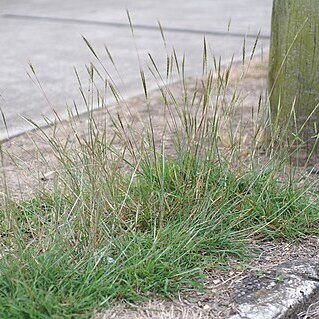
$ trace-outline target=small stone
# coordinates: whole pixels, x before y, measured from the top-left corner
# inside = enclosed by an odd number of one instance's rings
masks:
[[[54,178],[56,173],[55,171],[48,171],[50,172],[43,173],[40,179],[41,181],[46,182]]]
[[[111,257],[106,257],[107,263],[111,264],[115,262],[115,260]]]
[[[207,311],[211,309],[211,307],[207,304],[206,304],[203,306],[203,310]]]
[[[214,282],[213,283],[216,285],[221,283],[221,280],[220,279],[216,279],[212,281]]]

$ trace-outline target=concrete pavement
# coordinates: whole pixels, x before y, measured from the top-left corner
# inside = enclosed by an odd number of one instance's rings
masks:
[[[181,0],[169,1],[139,0],[135,1],[123,0],[114,1],[108,0],[27,0],[2,0],[0,6],[0,96],[0,106],[6,117],[10,137],[19,134],[33,128],[21,116],[30,118],[41,125],[45,124],[42,116],[53,117],[52,108],[65,117],[67,108],[75,98],[82,112],[86,110],[79,98],[78,87],[74,73],[74,66],[79,72],[84,84],[88,82],[85,65],[95,61],[94,57],[82,40],[83,34],[90,42],[108,66],[106,55],[103,47],[105,43],[110,50],[118,67],[122,81],[119,87],[124,97],[142,93],[142,86],[139,77],[139,68],[136,49],[145,68],[148,51],[153,55],[161,70],[166,66],[166,55],[156,20],[162,21],[169,49],[174,46],[180,58],[185,52],[187,60],[187,76],[200,74],[203,42],[203,35],[216,57],[222,56],[225,62],[234,54],[240,59],[244,35],[249,34],[246,43],[248,53],[255,40],[255,35],[261,30],[260,44],[266,49],[269,43],[270,21],[272,0]],[[45,92],[47,98],[27,75],[28,63],[32,63]],[[132,37],[125,9],[129,9],[135,28],[135,43]],[[0,139],[8,137],[2,122],[0,128]],[[111,76],[116,80],[117,75],[109,64]],[[228,33],[229,20],[230,28]]]

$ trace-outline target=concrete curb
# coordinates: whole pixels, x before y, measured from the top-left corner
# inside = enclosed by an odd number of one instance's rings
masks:
[[[303,260],[286,263],[280,265],[271,271],[259,276],[251,276],[243,281],[234,296],[234,306],[238,313],[228,319],[280,319],[297,318],[298,314],[302,311],[319,296],[319,258],[310,260]]]

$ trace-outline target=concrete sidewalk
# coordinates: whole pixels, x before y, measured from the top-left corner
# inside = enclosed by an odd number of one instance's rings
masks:
[[[248,52],[255,41],[255,37],[261,29],[260,45],[267,49],[269,42],[268,37],[269,33],[272,0],[203,0],[199,1],[189,0],[162,1],[146,0],[131,1],[127,0],[112,1],[108,0],[40,0],[3,0],[0,9],[0,59],[1,63],[0,74],[0,106],[6,117],[10,137],[19,134],[33,128],[20,117],[30,118],[41,125],[45,124],[43,116],[52,117],[52,108],[65,117],[68,105],[72,105],[75,98],[81,111],[85,111],[84,103],[79,99],[78,85],[74,73],[74,66],[78,70],[84,84],[88,83],[85,65],[96,61],[82,39],[82,34],[90,41],[110,70],[111,75],[118,82],[122,95],[126,97],[142,93],[142,86],[139,77],[139,68],[136,49],[140,55],[143,67],[146,66],[148,52],[152,54],[160,69],[165,69],[166,61],[166,53],[160,33],[157,27],[157,19],[164,27],[169,50],[174,45],[180,58],[185,53],[187,62],[186,69],[188,76],[200,74],[203,42],[203,35],[216,57],[222,56],[225,62],[234,54],[236,58],[240,58],[242,49],[244,35],[248,34],[246,45]],[[28,63],[32,63],[45,92],[46,98],[27,75]],[[111,50],[121,76],[121,82],[107,60],[104,44]],[[133,40],[125,9],[129,9],[135,28],[135,41]],[[0,128],[0,139],[8,137],[2,122]],[[150,88],[155,84],[150,81]],[[227,30],[231,19],[230,30]]]

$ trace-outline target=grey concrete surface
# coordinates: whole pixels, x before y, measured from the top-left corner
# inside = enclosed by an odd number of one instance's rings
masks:
[[[157,29],[157,20],[160,20],[165,32],[169,51],[174,46],[179,57],[186,55],[186,74],[191,77],[201,72],[202,49],[204,34],[211,51],[217,57],[222,56],[224,62],[228,61],[234,54],[237,59],[241,58],[244,35],[249,34],[245,44],[247,53],[255,41],[255,36],[260,30],[262,35],[259,42],[258,53],[262,47],[266,50],[269,44],[270,20],[272,0],[178,0],[172,1],[138,0],[134,1],[124,0],[113,1],[107,0],[0,0],[0,107],[5,115],[10,137],[19,134],[33,128],[21,117],[27,117],[42,125],[46,124],[42,116],[53,117],[53,109],[65,117],[68,106],[75,100],[81,112],[86,110],[84,104],[81,100],[74,72],[74,66],[78,71],[84,84],[88,83],[85,68],[90,62],[96,63],[94,56],[85,45],[81,35],[86,37],[94,47],[110,72],[112,77],[118,84],[123,97],[135,95],[142,93],[137,52],[140,56],[142,67],[147,69],[147,53],[151,53],[162,71],[166,68],[166,53],[160,33]],[[30,71],[29,62],[33,65],[46,96],[26,73]],[[120,78],[108,61],[104,48],[104,44],[109,48],[118,67]],[[130,12],[135,28],[135,41],[132,37],[127,18],[126,9]],[[4,124],[0,122],[0,140],[7,137]],[[149,73],[147,74],[150,89],[156,86]],[[108,103],[113,101],[109,96]]]
[[[319,292],[319,258],[314,258],[307,260],[297,260],[285,263],[278,266],[264,274],[260,273],[258,276],[254,275],[245,279],[236,290],[234,294],[234,305],[238,313],[228,319],[283,319],[302,318],[298,315],[308,308],[309,304],[318,300]],[[306,318],[314,318],[312,317],[303,317]]]

